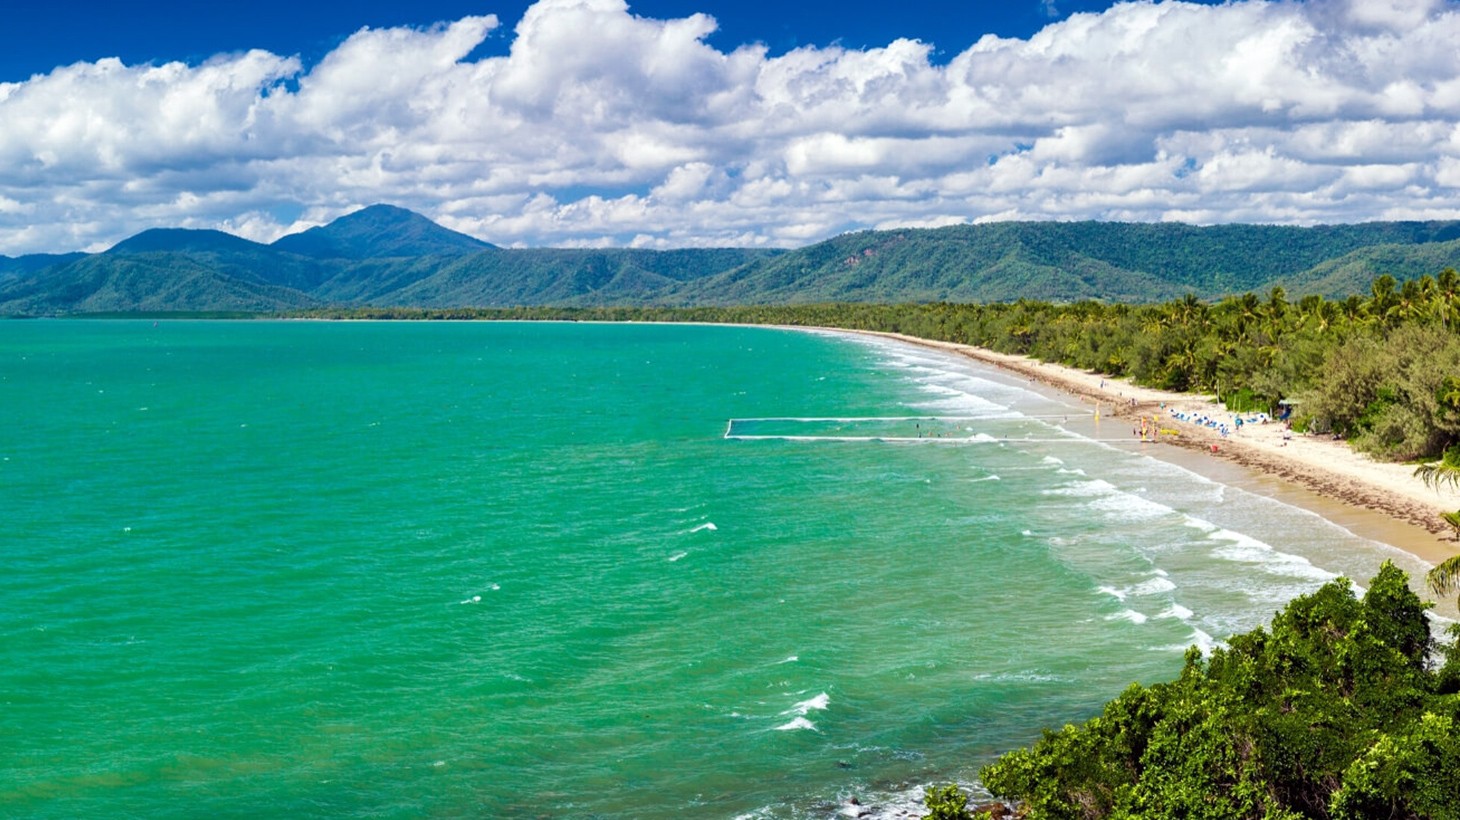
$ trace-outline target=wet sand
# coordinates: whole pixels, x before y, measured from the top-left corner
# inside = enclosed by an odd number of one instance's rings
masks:
[[[1392,545],[1433,565],[1460,552],[1460,546],[1438,515],[1460,508],[1460,493],[1448,488],[1437,492],[1413,476],[1414,466],[1379,462],[1351,449],[1345,442],[1288,432],[1282,422],[1243,425],[1239,433],[1230,414],[1211,396],[1155,390],[1081,370],[966,345],[926,340],[893,333],[866,333],[960,354],[1017,374],[1084,402],[1135,442],[1140,440],[1131,432],[1139,417],[1157,418],[1158,440],[1147,445],[1151,454],[1217,480],[1273,496],[1319,514],[1361,536]],[[1215,429],[1175,419],[1171,410],[1220,420],[1229,424],[1230,434],[1224,437]]]

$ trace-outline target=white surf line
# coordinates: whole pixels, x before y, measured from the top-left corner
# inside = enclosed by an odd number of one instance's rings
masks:
[[[830,422],[847,423],[870,422],[932,421],[966,422],[991,421],[1045,420],[1077,418],[1091,416],[1090,412],[1047,415],[1028,415],[1018,414],[1004,415],[950,416],[927,415],[923,416],[880,416],[858,417],[742,417],[728,419],[727,429],[738,423],[769,422]]]
[[[733,432],[737,423],[765,423],[784,422],[807,423],[837,423],[929,421],[967,423],[976,422],[1060,419],[1068,420],[1068,415],[1035,416],[1017,415],[1007,417],[930,415],[907,416],[829,417],[756,417],[730,418],[722,438],[726,440],[757,441],[923,442],[961,444],[1005,442],[1050,443],[1067,443],[1080,441],[1108,443],[1129,443],[1130,439],[1102,439],[1090,438],[1071,432],[1057,438],[999,437],[978,433],[968,436],[874,436],[767,434],[741,434]]]
[[[924,415],[920,416],[887,416],[865,417],[755,417],[733,418],[729,420],[732,425],[738,422],[844,422],[913,421],[929,420],[942,421],[971,421],[990,420],[990,416],[949,416]],[[1016,417],[1012,417],[998,420],[1012,420]]]
[[[854,436],[778,435],[760,435],[726,434],[724,439],[749,441],[764,440],[799,441],[889,442],[910,442],[936,444],[985,444],[1008,443],[1085,443],[1089,442],[1135,444],[1144,443],[1137,439],[1128,438],[1106,439],[1079,437],[1043,438],[934,437]]]
[[[954,438],[928,438],[885,436],[808,436],[786,435],[735,435],[726,435],[725,439],[750,441],[759,440],[802,441],[882,442],[919,442],[957,444],[962,443],[994,443],[988,439],[973,439],[968,437]]]

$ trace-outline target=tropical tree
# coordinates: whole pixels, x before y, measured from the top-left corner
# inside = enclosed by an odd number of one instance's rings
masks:
[[[1371,298],[1367,301],[1366,310],[1371,321],[1382,327],[1388,327],[1399,317],[1396,308],[1399,302],[1398,280],[1388,273],[1378,276],[1371,284]]]
[[[1455,592],[1460,585],[1460,554],[1447,559],[1429,571],[1426,575],[1426,584],[1435,595],[1447,595]],[[1455,513],[1446,513],[1441,516],[1451,527],[1460,533],[1460,510]]]
[[[1438,490],[1447,485],[1454,489],[1460,489],[1460,444],[1447,449],[1439,461],[1424,464],[1419,466],[1414,472],[1414,476],[1420,478],[1426,486]]]
[[[1451,319],[1455,316],[1457,307],[1460,303],[1460,273],[1456,272],[1454,268],[1446,268],[1437,276],[1435,293],[1436,305],[1436,314],[1440,318],[1442,326],[1448,328]]]
[[[1452,488],[1460,488],[1460,444],[1447,449],[1440,461],[1424,464],[1416,469],[1414,475],[1422,479],[1426,486],[1438,489],[1447,484]],[[1448,595],[1460,586],[1460,554],[1444,561],[1427,573],[1426,584],[1437,595]],[[1460,537],[1460,511],[1442,514],[1442,518]]]
[[[1429,301],[1422,280],[1409,280],[1404,282],[1400,289],[1395,304],[1389,309],[1395,323],[1419,321],[1423,318]]]

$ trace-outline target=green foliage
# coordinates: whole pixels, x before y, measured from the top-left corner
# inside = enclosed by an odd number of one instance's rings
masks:
[[[1430,590],[1437,594],[1442,595],[1453,593],[1460,584],[1460,554],[1449,558],[1439,564],[1427,573],[1426,582]],[[1442,518],[1460,533],[1460,512],[1442,514]]]
[[[1327,418],[1335,430],[1353,439],[1356,447],[1386,458],[1411,459],[1439,454],[1460,439],[1460,416],[1448,403],[1445,384],[1460,372],[1460,338],[1451,330],[1417,320],[1399,324],[1381,334],[1358,336],[1331,351],[1323,368],[1324,379],[1307,392],[1305,409]]]
[[[1393,734],[1378,733],[1366,750],[1343,771],[1341,787],[1334,793],[1331,803],[1331,817],[1335,820],[1366,820],[1384,817],[1419,817],[1446,820],[1460,820],[1460,739],[1453,715],[1426,712]]]
[[[1432,644],[1424,606],[1409,588],[1405,574],[1386,562],[1361,600],[1343,578],[1296,600],[1274,618],[1271,627],[1237,636],[1206,660],[1193,649],[1178,680],[1146,687],[1135,684],[1088,722],[1048,733],[1031,748],[1011,752],[983,769],[983,783],[996,794],[1020,801],[1027,818],[1217,818],[1378,817],[1460,818],[1460,738],[1455,734],[1458,704],[1450,692],[1460,683],[1460,664],[1453,655],[1438,671],[1427,666]]]
[[[1271,409],[1270,405],[1261,399],[1252,387],[1243,387],[1222,397],[1223,403],[1231,412],[1244,413],[1261,411],[1265,412]]]
[[[1103,300],[1147,304],[1192,294],[1191,299],[1219,299],[1246,290],[1269,290],[1269,298],[1254,300],[1252,332],[1290,324],[1306,296],[1340,297],[1363,291],[1372,277],[1386,270],[1411,278],[1453,260],[1460,224],[1397,222],[1311,227],[1080,222],[1004,223],[849,233],[794,251],[737,248],[650,250],[500,249],[404,210],[378,204],[266,246],[213,231],[150,230],[100,255],[0,259],[0,314],[30,315],[133,310],[285,310],[317,305],[404,306],[432,309],[500,306],[716,306],[769,304],[986,302]],[[1384,328],[1423,317],[1447,326],[1460,312],[1454,299],[1436,301],[1435,294],[1454,294],[1460,284],[1442,275],[1427,288],[1397,284],[1372,295],[1379,308],[1366,318]],[[1216,350],[1179,345],[1146,350],[1156,382],[1176,386],[1209,383]],[[1129,368],[1128,350],[1108,350],[1102,367]],[[1262,366],[1272,366],[1275,347],[1262,344],[1253,354]],[[1329,324],[1339,309],[1329,302],[1326,315],[1312,317],[1317,325]],[[1183,322],[1202,324],[1200,311],[1187,310]]]
[[[1424,464],[1415,469],[1414,475],[1422,479],[1427,486],[1437,489],[1448,484],[1451,488],[1460,488],[1460,445],[1453,445],[1444,451],[1441,459],[1436,462]]]
[[[1460,511],[1448,512],[1441,513],[1441,519],[1446,525],[1450,527],[1456,537],[1460,537]]]
[[[968,796],[957,786],[951,784],[940,788],[931,786],[926,788],[924,803],[928,810],[927,814],[923,815],[922,820],[975,820],[975,815],[967,808]]]

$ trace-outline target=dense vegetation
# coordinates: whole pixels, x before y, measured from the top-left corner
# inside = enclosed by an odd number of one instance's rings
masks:
[[[1032,820],[1092,820],[1099,818],[1258,820],[1409,818],[1460,819],[1460,653],[1449,646],[1440,653],[1443,663],[1431,665],[1433,644],[1425,610],[1401,571],[1386,563],[1360,600],[1343,578],[1291,603],[1265,628],[1239,635],[1208,658],[1189,650],[1181,676],[1170,683],[1131,686],[1087,723],[1047,732],[1032,748],[1010,752],[981,771],[983,782],[994,794],[1019,802],[1019,814]],[[930,817],[972,817],[947,789],[929,790]]]
[[[1212,393],[1236,408],[1279,411],[1282,402],[1295,402],[1297,426],[1341,434],[1362,450],[1393,460],[1435,459],[1460,442],[1460,273],[1450,269],[1401,284],[1385,274],[1372,282],[1370,296],[1334,301],[1312,294],[1293,303],[1279,286],[1262,299],[1251,293],[1210,304],[1190,295],[1161,304],[1133,305],[1086,301],[1064,304],[1028,301],[988,304],[831,304],[669,309],[633,308],[404,309],[368,308],[315,311],[304,315],[362,318],[467,318],[731,322],[835,327],[904,333],[922,338],[971,344],[1098,372],[1165,389]]]
[[[1381,271],[1409,279],[1447,266],[1460,251],[1460,222],[1392,222],[1310,227],[1073,222],[1017,222],[851,233],[792,251],[746,248],[629,249],[504,249],[443,227],[409,211],[379,204],[268,245],[209,230],[156,229],[143,232],[102,253],[0,258],[0,315],[60,315],[92,312],[286,310],[315,306],[407,306],[432,308],[549,305],[561,307],[749,305],[753,304],[997,302],[1031,299],[1066,302],[1090,299],[1149,304],[1191,293],[1204,300],[1280,285],[1293,293],[1337,297],[1363,289]]]
[[[676,288],[657,300],[665,303],[702,304],[801,303],[819,301],[923,302],[944,301],[1004,302],[1022,298],[1065,302],[1086,299],[1136,303],[1160,302],[1190,292],[1205,299],[1281,285],[1297,293],[1316,293],[1331,297],[1361,289],[1380,271],[1415,276],[1445,266],[1432,264],[1437,254],[1453,260],[1460,234],[1457,223],[1399,222],[1312,227],[1075,222],[1008,222],[918,230],[872,231],[844,235],[749,267]]]

